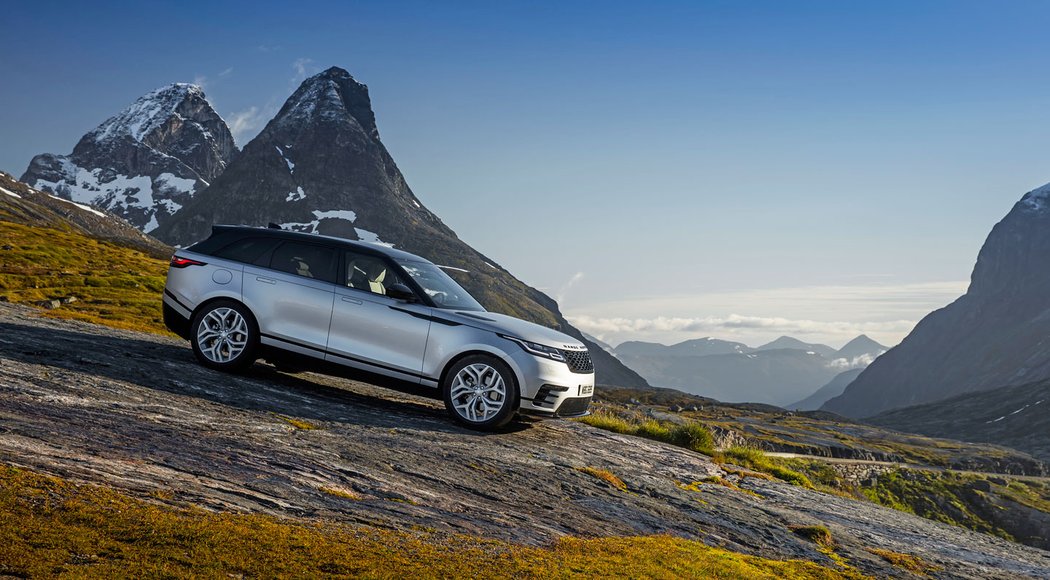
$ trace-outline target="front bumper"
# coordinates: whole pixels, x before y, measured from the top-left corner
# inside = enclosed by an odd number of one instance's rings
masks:
[[[521,398],[519,411],[525,413],[546,416],[571,417],[587,415],[594,387],[594,373],[572,373],[565,363],[536,356],[522,350],[520,353],[512,353],[513,364],[518,373]]]

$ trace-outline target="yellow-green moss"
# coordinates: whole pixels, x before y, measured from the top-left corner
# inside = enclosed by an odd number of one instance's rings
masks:
[[[266,516],[207,512],[150,504],[104,488],[78,485],[22,470],[0,467],[0,575],[43,577],[66,575],[77,577],[298,577],[345,576],[372,578],[432,578],[473,577],[568,578],[577,577],[807,579],[858,578],[855,572],[825,568],[812,562],[769,560],[711,547],[700,542],[664,536],[589,539],[565,538],[548,547],[531,547],[461,535],[442,535],[425,531],[410,532],[283,519]]]
[[[577,468],[577,470],[607,483],[613,487],[622,491],[626,491],[628,488],[626,484],[618,477],[610,471],[603,469],[586,466],[584,467]]]

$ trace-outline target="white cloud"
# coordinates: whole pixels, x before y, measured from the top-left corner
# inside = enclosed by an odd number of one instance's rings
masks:
[[[225,77],[232,73],[234,69],[232,68],[234,67],[229,67],[218,73],[217,77]]]
[[[292,63],[292,67],[295,73],[291,80],[292,83],[300,83],[317,68],[313,65],[314,61],[309,58],[299,58]]]
[[[265,121],[265,114],[257,107],[253,106],[245,110],[230,114],[228,125],[235,141],[239,144],[244,143],[248,136]]]
[[[890,285],[824,286],[759,289],[687,294],[641,296],[565,309],[568,319],[583,330],[613,344],[627,340],[643,340],[672,343],[708,335],[758,345],[782,335],[796,335],[808,341],[839,345],[863,333],[886,345],[896,344],[928,313],[947,304],[965,292],[967,281],[952,281]]]
[[[874,355],[870,354],[866,354],[855,357],[851,359],[843,358],[836,359],[829,361],[828,366],[842,371],[859,368],[864,368],[871,364],[877,356],[880,356],[883,351]]]
[[[558,291],[555,296],[555,301],[562,305],[569,290],[581,280],[584,276],[584,272],[576,272]]]
[[[756,329],[783,334],[809,335],[814,334],[844,334],[855,336],[863,333],[906,332],[916,323],[912,320],[901,320],[881,322],[860,322],[801,320],[776,317],[748,316],[732,314],[724,317],[683,318],[679,317],[633,318],[596,318],[588,316],[568,316],[569,321],[590,333],[690,332],[694,333],[731,332],[742,329]]]

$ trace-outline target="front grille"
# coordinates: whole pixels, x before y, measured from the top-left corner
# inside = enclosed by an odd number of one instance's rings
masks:
[[[581,415],[587,412],[591,401],[591,396],[579,398],[568,398],[563,401],[556,411],[557,416],[576,416]]]
[[[593,363],[587,350],[566,350],[562,349],[561,352],[571,372],[583,374],[592,373],[594,369]]]

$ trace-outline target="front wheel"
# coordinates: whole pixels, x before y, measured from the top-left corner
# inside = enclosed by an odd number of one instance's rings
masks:
[[[244,305],[230,300],[221,300],[208,305],[195,315],[192,323],[191,342],[194,354],[200,363],[210,368],[231,372],[242,371],[255,362],[258,339],[258,329],[253,316]]]
[[[471,429],[484,430],[494,430],[509,423],[517,410],[519,399],[518,388],[512,372],[506,364],[494,357],[483,355],[474,355],[466,357],[455,364],[446,375],[442,388],[446,410],[455,421]]]

